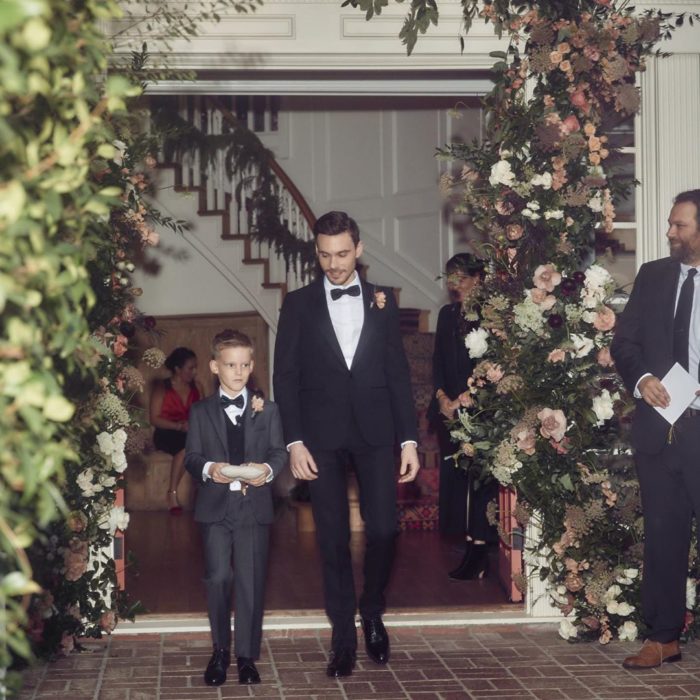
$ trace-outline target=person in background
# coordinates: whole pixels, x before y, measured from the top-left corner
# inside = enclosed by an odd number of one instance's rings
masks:
[[[155,428],[153,438],[155,448],[172,456],[172,460],[167,498],[170,513],[174,515],[182,514],[182,508],[177,498],[177,488],[185,472],[184,463],[190,406],[203,397],[204,393],[202,388],[195,378],[197,363],[196,355],[191,349],[184,347],[177,347],[167,357],[164,364],[171,373],[171,377],[157,384],[152,394],[149,409],[150,422]]]
[[[474,362],[469,356],[464,343],[465,335],[479,326],[478,308],[470,301],[484,276],[484,263],[470,253],[459,253],[448,260],[445,270],[451,303],[442,307],[438,317],[433,358],[433,377],[435,393],[429,411],[429,418],[437,430],[441,454],[439,492],[439,529],[442,534],[464,536],[466,530],[466,546],[463,559],[459,566],[449,573],[450,579],[465,580],[485,577],[488,573],[489,560],[486,541],[492,529],[486,518],[486,506],[498,493],[494,480],[475,488],[472,475],[457,467],[451,456],[458,449],[451,439],[444,420],[454,418],[456,410],[460,407],[460,395],[467,390],[467,381],[474,369]]]

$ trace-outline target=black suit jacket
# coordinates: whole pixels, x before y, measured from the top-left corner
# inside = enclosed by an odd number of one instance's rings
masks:
[[[219,395],[216,391],[211,397],[193,404],[190,413],[186,447],[185,466],[195,480],[198,486],[195,508],[195,518],[197,522],[210,523],[222,520],[226,510],[226,500],[229,493],[229,485],[216,483],[210,479],[202,479],[202,470],[207,461],[229,463],[228,444],[225,421],[229,420],[221,406]],[[278,406],[270,401],[264,401],[263,410],[253,415],[249,400],[244,413],[244,458],[246,462],[268,463],[276,476],[286,464],[287,458]],[[250,487],[245,497],[251,499],[256,520],[263,525],[273,522],[273,510],[271,482],[260,487]]]
[[[629,301],[618,322],[611,348],[611,352],[617,368],[628,390],[632,393],[638,381],[647,372],[661,379],[674,364],[673,351],[673,323],[680,268],[680,264],[669,257],[641,265]],[[650,454],[661,451],[668,436],[669,424],[651,407],[642,400],[637,398],[631,438],[632,444],[639,451]]]
[[[286,295],[280,315],[275,351],[274,385],[275,399],[280,406],[286,442],[302,441],[311,449],[336,449],[342,446],[350,421],[354,418],[363,438],[369,445],[377,447],[417,439],[416,419],[408,365],[400,334],[398,309],[392,291],[362,282],[362,295],[365,313],[364,321],[352,366],[348,369],[333,328],[322,277],[309,285]],[[374,292],[383,292],[387,299],[383,309],[374,303]]]

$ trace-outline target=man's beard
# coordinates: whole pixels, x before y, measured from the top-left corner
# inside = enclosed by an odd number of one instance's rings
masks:
[[[693,258],[693,255],[688,243],[684,241],[679,241],[674,245],[669,243],[670,255],[672,260],[682,263],[690,264]]]

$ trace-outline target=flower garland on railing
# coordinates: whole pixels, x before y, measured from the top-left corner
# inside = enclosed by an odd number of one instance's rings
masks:
[[[451,436],[460,444],[457,461],[517,490],[519,504],[515,515],[524,527],[532,520],[541,533],[537,542],[527,542],[525,558],[530,572],[549,582],[553,602],[565,615],[559,631],[565,638],[634,639],[643,631],[639,597],[642,523],[637,484],[624,436],[630,405],[608,352],[619,306],[612,277],[600,264],[592,264],[596,230],[610,232],[614,228],[615,202],[631,186],[615,176],[615,149],[608,140],[609,129],[637,112],[640,102],[635,80],[658,39],[673,27],[668,13],[652,12],[639,16],[609,0],[581,0],[567,3],[564,12],[559,2],[499,2],[479,4],[478,14],[512,37],[507,51],[496,54],[495,87],[486,98],[487,136],[483,143],[451,146],[441,156],[462,166],[459,172],[443,176],[442,189],[487,238],[483,250],[490,263],[481,301],[481,326],[464,339],[471,357],[478,361]],[[477,5],[468,0],[464,11]]]

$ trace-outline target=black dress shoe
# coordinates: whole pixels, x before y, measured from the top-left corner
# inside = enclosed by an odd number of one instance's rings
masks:
[[[484,578],[488,575],[489,567],[489,560],[487,544],[472,544],[467,549],[459,566],[448,573],[449,578],[453,580],[471,580]]]
[[[376,663],[383,665],[387,663],[389,659],[389,638],[380,616],[370,618],[362,618],[362,626],[364,634],[366,651],[370,659]]]
[[[261,682],[261,680],[253,659],[245,657],[237,657],[237,663],[239,682],[241,684],[257,684]]]
[[[339,649],[341,650],[331,652],[330,660],[326,670],[326,675],[330,677],[346,677],[351,675],[355,666],[356,656],[354,651],[350,649]]]
[[[230,664],[230,653],[228,649],[220,648],[215,648],[204,674],[204,680],[207,686],[219,686],[226,682],[227,675],[227,669]]]

